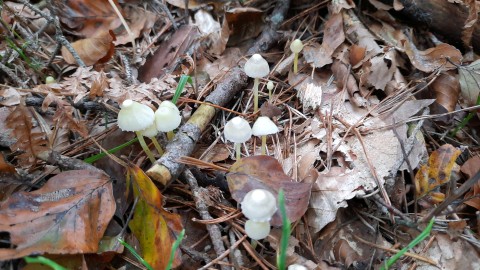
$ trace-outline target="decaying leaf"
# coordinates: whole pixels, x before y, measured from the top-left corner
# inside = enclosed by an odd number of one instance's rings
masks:
[[[287,215],[290,221],[294,222],[301,218],[306,211],[310,197],[312,183],[300,182],[295,182],[288,176],[284,172],[281,165],[275,158],[261,155],[262,156],[254,156],[243,158],[234,164],[227,175],[227,179],[230,191],[233,199],[240,203],[249,191],[255,189],[265,189],[270,191],[277,199],[280,188],[284,190],[285,194],[285,200]],[[282,224],[279,210],[272,216],[271,224],[278,227]]]
[[[223,26],[213,18],[211,14],[203,10],[199,10],[194,14],[195,22],[199,31],[207,44],[208,42],[207,51],[212,54],[219,56],[224,52],[229,38],[229,29],[228,25],[224,19]]]
[[[460,85],[459,81],[457,77],[451,74],[447,73],[443,73],[436,78],[434,82],[430,85],[430,89],[435,93],[435,102],[445,108],[447,112],[451,112],[454,110],[457,103],[460,92]]]
[[[416,68],[422,71],[427,72],[432,72],[438,69],[448,70],[456,68],[454,65],[447,61],[447,57],[452,63],[460,64],[462,57],[461,52],[453,46],[445,43],[442,43],[432,48],[422,51],[417,49],[413,42],[405,39],[403,43],[405,51],[411,62]]]
[[[231,9],[225,12],[225,18],[228,24],[228,28],[230,29],[230,36],[228,40],[228,45],[232,46],[251,38],[258,36],[262,30],[264,26],[263,17],[263,12],[262,10],[250,7],[240,7]]]
[[[79,40],[71,44],[79,56],[87,66],[90,66],[99,63],[99,64],[107,62],[113,55],[114,51],[114,46],[113,42],[115,38],[112,31],[108,32],[104,32],[98,36]],[[76,61],[71,53],[64,47],[62,47],[62,55],[67,63],[72,64],[76,64]]]
[[[35,161],[37,153],[47,150],[47,141],[44,133],[33,131],[32,116],[28,109],[24,104],[20,103],[9,115],[6,120],[6,126],[12,129],[11,137],[18,139],[10,148],[14,151],[20,150],[24,152],[18,156],[21,165],[27,165],[31,164]]]
[[[466,100],[468,106],[471,106],[477,103],[477,100],[480,94],[480,60],[477,60],[469,65],[465,66],[459,68],[459,72],[462,97]]]
[[[415,183],[416,191],[419,197],[425,196],[428,193],[437,187],[446,183],[450,180],[450,176],[454,165],[457,158],[460,155],[461,151],[449,144],[445,144],[438,149],[431,153],[430,157],[427,164],[420,167],[420,169],[415,176]]]
[[[182,223],[179,215],[166,211],[163,207],[163,196],[155,185],[147,175],[137,166],[132,165],[128,169],[129,174],[133,181],[133,191],[135,196],[139,199],[134,211],[134,218],[130,221],[129,226],[135,236],[136,236],[140,243],[142,257],[155,269],[165,269],[168,263],[173,242],[182,229]],[[178,249],[172,266],[175,267],[181,263],[180,251]]]
[[[480,156],[474,156],[468,160],[462,165],[461,170],[462,173],[466,174],[468,178],[470,178],[474,176],[480,169]],[[464,203],[466,204],[477,209],[478,210],[480,210],[480,182],[477,182],[473,187],[465,196],[465,198],[472,198],[468,200]]]
[[[0,231],[9,235],[11,248],[0,248],[0,260],[6,260],[23,257],[32,254],[60,254],[93,253],[97,252],[99,243],[115,211],[115,201],[113,197],[112,186],[108,176],[100,172],[79,170],[63,172],[53,177],[41,188],[32,192],[21,192],[15,193],[0,204]]]
[[[56,9],[62,23],[66,24],[69,28],[75,31],[85,37],[94,37],[100,33],[115,29],[121,25],[121,22],[119,18],[108,1],[84,0],[70,0],[66,1],[60,0],[53,1],[53,7]],[[123,10],[116,0],[113,1],[120,11]]]

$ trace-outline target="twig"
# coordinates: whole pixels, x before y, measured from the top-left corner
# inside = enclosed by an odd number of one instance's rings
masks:
[[[7,74],[10,78],[23,88],[27,88],[27,84],[24,82],[14,73],[6,66],[4,64],[0,63],[0,70],[1,70]]]
[[[99,169],[94,166],[77,159],[69,157],[62,155],[55,151],[45,151],[38,154],[37,155],[38,158],[50,164],[58,166],[63,170],[87,170],[94,171],[98,172],[98,171],[102,172],[104,171]]]
[[[211,220],[213,219],[209,213],[208,208],[204,201],[199,193],[199,187],[196,179],[190,171],[190,170],[186,169],[183,174],[187,181],[192,191],[195,203],[199,213],[202,219],[207,220]],[[221,237],[221,233],[219,228],[217,224],[208,224],[207,227],[215,251],[218,257],[222,255],[226,251],[222,241]],[[226,266],[221,265],[221,270],[228,270],[230,269]],[[222,259],[222,261],[228,262],[228,259]]]
[[[125,69],[125,73],[127,80],[130,85],[134,83],[134,79],[132,73],[132,69],[129,61],[127,57],[119,51],[117,51],[117,54],[123,63]]]
[[[359,237],[360,236],[353,235],[354,238],[359,241],[365,244],[373,247],[379,249],[393,253],[397,253],[401,251],[400,250],[391,248],[384,247],[370,242]],[[406,256],[408,256],[417,260],[425,262],[435,266],[437,266],[437,263],[431,259],[412,253],[407,252],[403,254]]]

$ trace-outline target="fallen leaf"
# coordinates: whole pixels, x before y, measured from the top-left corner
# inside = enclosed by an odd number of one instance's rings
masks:
[[[360,85],[367,87],[373,86],[375,89],[384,90],[387,83],[391,81],[394,73],[396,70],[395,51],[390,51],[384,54],[381,54],[371,58],[363,64],[360,73],[361,74],[360,81]]]
[[[464,163],[461,167],[461,172],[465,174],[469,178],[473,177],[480,169],[480,155],[479,157],[478,155],[471,158]],[[472,198],[468,200],[464,203],[479,210],[480,210],[480,197],[478,197],[480,194],[480,182],[477,182],[472,188],[470,191],[465,194],[465,198],[467,198]],[[473,198],[470,197],[472,197],[477,196]]]
[[[83,61],[85,65],[90,66],[98,63],[99,64],[107,62],[113,55],[114,51],[114,46],[113,42],[115,38],[112,31],[108,32],[105,32],[95,37],[83,39],[72,43],[72,47],[74,48],[78,55]],[[64,47],[61,48],[62,55],[65,61],[69,64],[77,64],[77,63],[72,54]]]
[[[182,228],[181,218],[178,214],[170,213],[163,208],[163,196],[155,185],[147,175],[138,166],[132,165],[128,168],[128,174],[127,179],[132,176],[133,182],[133,189],[134,195],[138,198],[138,202],[134,210],[134,218],[130,221],[129,226],[135,236],[136,236],[140,243],[142,257],[155,269],[166,269],[170,256],[170,252],[177,235],[181,232]],[[180,250],[177,250],[175,256],[172,267],[174,268],[181,264]]]
[[[452,62],[459,65],[462,58],[461,52],[453,46],[445,43],[442,43],[432,48],[422,51],[417,49],[413,42],[409,40],[403,40],[403,45],[405,52],[409,58],[413,66],[422,71],[427,72],[432,72],[438,69],[447,70],[457,68],[453,64],[447,61],[447,57]]]
[[[80,35],[87,38],[97,36],[101,33],[106,32],[109,30],[113,30],[121,26],[121,22],[119,18],[108,1],[106,0],[101,1],[91,0],[56,0],[52,1],[53,8],[57,11],[56,13],[60,18],[61,22]],[[118,9],[122,12],[122,9],[117,0],[113,0]]]
[[[472,106],[476,104],[478,97],[480,94],[480,86],[479,88],[480,80],[480,60],[478,60],[467,66],[463,66],[459,67],[459,71],[461,91],[462,97],[465,99],[468,106]]]
[[[128,20],[128,25],[132,34],[130,37],[129,33],[124,29],[119,33],[115,31],[116,36],[116,40],[114,42],[115,45],[121,45],[126,44],[137,38],[141,36],[142,33],[149,33],[157,20],[158,20],[158,16],[154,13],[147,10],[140,6],[134,6],[128,5],[124,7],[125,16]]]
[[[338,14],[332,13],[328,19],[325,23],[324,28],[324,34],[322,46],[330,57],[334,52],[345,40],[345,36],[343,26],[343,21],[342,14]]]
[[[233,199],[240,203],[249,191],[255,189],[265,189],[271,192],[277,199],[280,188],[284,190],[285,194],[285,204],[288,218],[292,223],[301,218],[307,209],[311,191],[312,183],[300,182],[295,182],[288,176],[284,173],[281,165],[275,158],[261,155],[242,158],[231,166],[227,178],[229,188]],[[279,211],[277,211],[272,218],[271,224],[279,227],[282,223]]]
[[[250,7],[238,7],[236,8],[230,9],[225,12],[225,18],[228,24],[228,28],[230,29],[230,36],[228,40],[228,45],[233,46],[238,44],[248,39],[253,38],[259,35],[263,29],[264,26],[263,17],[264,12],[262,10]]]
[[[19,104],[20,103],[21,95],[15,88],[11,87],[7,87],[3,89],[0,89],[0,105],[7,106],[14,106]]]
[[[316,68],[320,68],[324,66],[332,63],[333,61],[331,54],[328,53],[323,46],[318,44],[319,43],[314,43],[312,44],[305,45],[305,46],[302,52],[304,58],[306,62],[310,64]]]
[[[203,10],[198,10],[194,16],[196,25],[200,33],[203,40],[207,45],[206,51],[210,53],[218,56],[222,54],[225,50],[229,37],[229,29],[228,25],[224,19],[223,26],[213,18],[211,14]]]
[[[451,173],[454,165],[457,158],[462,152],[450,144],[445,144],[433,152],[432,152],[426,165],[422,165],[419,171],[415,176],[415,184],[417,195],[420,197],[422,197],[437,187],[446,183],[449,182]]]
[[[0,248],[0,260],[8,260],[34,254],[62,254],[93,253],[97,252],[99,243],[115,211],[115,202],[112,191],[112,184],[108,176],[100,172],[81,170],[75,170],[61,173],[49,179],[44,186],[34,192],[20,192],[12,194],[8,199],[0,203],[0,230],[9,236],[11,248]],[[8,244],[3,242],[2,246]]]
[[[350,63],[352,66],[356,66],[359,62],[363,60],[365,56],[365,51],[366,51],[364,47],[359,46],[355,44],[354,43],[351,47],[350,45],[349,58]]]
[[[435,97],[435,101],[436,105],[444,108],[444,111],[438,108],[436,109],[442,111],[436,111],[433,113],[441,113],[450,112],[454,111],[460,94],[461,89],[460,85],[459,80],[455,75],[448,73],[442,73],[437,77],[429,87],[429,90],[432,91]]]

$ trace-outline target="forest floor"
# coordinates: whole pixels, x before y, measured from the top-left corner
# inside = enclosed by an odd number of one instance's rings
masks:
[[[480,64],[477,60],[477,6],[473,1],[354,0],[319,1],[127,0],[93,0],[0,1],[0,269],[358,269],[480,269]],[[252,206],[254,214],[245,213],[247,193],[258,188],[273,194],[273,211],[261,222],[252,217],[266,211],[267,203]],[[272,131],[262,136],[260,129],[271,126]],[[245,230],[245,223],[259,227]],[[144,134],[149,127],[156,135]],[[254,241],[254,233],[265,234]]]

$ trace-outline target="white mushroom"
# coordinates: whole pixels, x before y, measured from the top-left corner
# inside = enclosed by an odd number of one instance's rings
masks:
[[[272,91],[274,87],[274,85],[272,81],[268,81],[267,86],[267,88],[269,92],[269,99],[273,98],[272,97]]]
[[[170,141],[173,137],[173,130],[179,126],[181,122],[181,118],[180,113],[176,105],[169,101],[163,101],[155,113],[155,121],[157,129],[162,132],[167,132],[167,137]]]
[[[269,66],[266,60],[259,54],[255,54],[245,63],[244,70],[248,77],[254,78],[254,85],[253,89],[254,95],[254,113],[258,112],[258,92],[259,78],[265,77],[269,74],[270,70]]]
[[[127,99],[122,104],[117,119],[117,123],[120,129],[124,131],[131,131],[136,132],[139,142],[143,149],[146,153],[152,163],[154,163],[155,159],[153,155],[150,151],[145,142],[142,133],[139,131],[146,129],[154,123],[155,114],[151,108],[143,104]]]
[[[272,216],[273,216],[277,209],[275,196],[269,191],[264,189],[255,189],[248,192],[245,196],[241,203],[241,208],[244,215],[249,219],[258,222],[269,222]]]
[[[156,126],[155,122],[147,128],[139,132],[146,137],[151,139],[155,147],[160,155],[163,155],[163,150],[158,141],[156,138],[156,136],[158,133],[159,132]]]
[[[248,122],[244,119],[240,117],[235,117],[226,123],[224,130],[224,134],[226,140],[234,142],[234,146],[237,160],[241,159],[240,158],[240,145],[250,139],[252,134],[252,130]]]
[[[298,56],[304,46],[301,40],[300,39],[296,39],[291,43],[290,47],[291,51],[294,53],[294,73],[296,74],[298,70]]]
[[[267,154],[266,153],[266,136],[268,135],[277,133],[279,130],[277,126],[267,117],[265,116],[260,116],[256,121],[253,126],[252,131],[253,135],[260,137],[261,137],[262,143],[261,150],[263,155]]]
[[[254,240],[259,240],[264,238],[268,236],[270,232],[270,222],[266,221],[267,222],[259,222],[251,220],[247,220],[245,224],[245,231],[248,237],[249,237]]]

